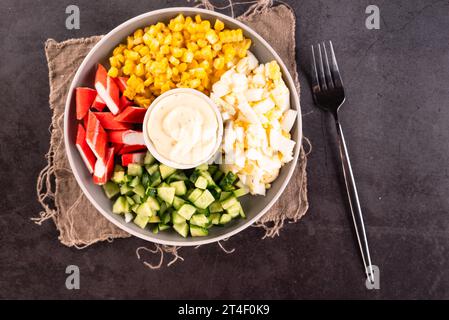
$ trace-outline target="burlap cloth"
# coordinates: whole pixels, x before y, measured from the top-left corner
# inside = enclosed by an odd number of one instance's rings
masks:
[[[50,147],[46,157],[48,164],[41,172],[37,181],[37,188],[38,200],[44,208],[39,217],[32,219],[39,224],[51,217],[59,232],[59,239],[62,244],[70,247],[83,248],[99,241],[130,237],[130,235],[118,228],[101,215],[83,194],[72,173],[67,159],[63,139],[63,118],[66,96],[71,82],[77,69],[91,48],[100,40],[102,36],[93,36],[88,38],[72,39],[58,43],[52,39],[47,40],[45,44],[45,50],[48,63],[50,89],[49,104],[53,114],[52,118]],[[262,0],[254,4],[238,19],[244,22],[256,31],[273,46],[286,64],[295,81],[299,94],[299,85],[295,59],[295,17],[292,9],[284,5],[273,7],[271,1]],[[300,156],[295,173],[283,194],[274,206],[254,225],[265,229],[264,237],[273,237],[278,234],[285,221],[296,222],[305,214],[308,208],[306,167],[307,161],[306,154],[302,146]],[[174,253],[177,259],[176,248],[165,246],[156,246],[155,252],[161,252],[161,266],[163,252]],[[203,7],[213,10],[213,6],[207,1],[202,1]],[[136,255],[140,258],[138,250]]]

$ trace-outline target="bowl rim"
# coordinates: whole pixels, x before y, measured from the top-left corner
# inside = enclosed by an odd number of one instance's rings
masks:
[[[214,11],[192,7],[170,7],[151,11],[141,14],[125,21],[107,33],[88,53],[78,68],[72,81],[67,95],[64,114],[64,140],[67,157],[74,176],[83,193],[100,213],[113,224],[132,235],[147,241],[164,245],[181,246],[197,246],[220,241],[228,238],[242,231],[254,223],[267,213],[269,209],[273,206],[282,194],[290,181],[297,163],[302,142],[302,121],[299,95],[294,81],[290,73],[281,58],[266,40],[250,27],[241,22],[236,19]],[[297,107],[297,131],[295,139],[296,143],[291,167],[290,167],[286,177],[278,190],[268,204],[256,215],[252,218],[247,220],[240,226],[221,235],[211,237],[201,238],[191,241],[185,241],[180,236],[179,240],[165,240],[161,239],[135,231],[125,223],[113,219],[112,212],[108,212],[104,210],[89,192],[85,186],[78,172],[79,168],[75,165],[74,158],[70,145],[68,130],[69,124],[69,112],[75,85],[80,77],[81,72],[95,51],[105,43],[106,43],[113,34],[137,21],[153,15],[171,13],[175,14],[181,12],[183,12],[212,15],[225,21],[230,21],[259,41],[263,46],[267,48],[281,67],[283,71],[283,77],[287,81],[290,92],[290,97],[294,100]]]
[[[176,88],[167,91],[160,95],[151,103],[146,112],[143,123],[143,135],[146,147],[147,147],[152,155],[160,162],[168,166],[178,169],[192,169],[204,163],[208,163],[215,158],[222,142],[223,136],[223,121],[219,110],[215,103],[205,94],[197,90],[190,88]],[[217,129],[216,140],[212,152],[204,159],[202,159],[193,164],[181,164],[168,159],[158,152],[157,149],[149,135],[148,130],[148,123],[152,114],[158,107],[158,103],[167,97],[177,93],[185,93],[197,96],[205,101],[214,113],[217,123]]]

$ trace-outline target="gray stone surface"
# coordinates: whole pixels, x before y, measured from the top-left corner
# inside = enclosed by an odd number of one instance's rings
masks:
[[[449,250],[448,146],[449,96],[449,22],[447,1],[374,1],[381,9],[381,30],[365,29],[365,7],[373,1],[331,1],[317,0],[289,1],[297,13],[297,50],[301,76],[305,135],[311,139],[314,147],[308,165],[310,210],[300,223],[286,225],[278,238],[261,241],[261,229],[250,228],[230,240],[226,246],[237,248],[234,254],[226,255],[215,245],[180,250],[186,261],[159,271],[147,270],[135,257],[134,249],[147,243],[135,238],[99,244],[81,251],[62,246],[57,240],[58,233],[50,221],[39,227],[29,221],[41,210],[34,194],[37,174],[45,164],[44,155],[48,150],[50,115],[47,101],[49,90],[43,44],[47,38],[64,39],[105,33],[125,20],[143,12],[167,6],[184,5],[185,1],[85,1],[24,1],[2,0],[0,25],[1,79],[0,173],[3,195],[0,199],[0,298],[271,298],[275,299],[294,298],[449,298],[448,254]],[[363,206],[373,261],[381,270],[381,290],[371,291],[366,289],[359,255],[345,201],[334,141],[335,132],[329,117],[314,108],[304,72],[308,69],[309,45],[325,39],[333,39],[347,89],[348,98],[341,115]],[[65,287],[65,267],[74,263],[81,268],[81,291],[68,291]],[[71,31],[64,28],[66,6],[73,3],[81,8],[81,30]]]

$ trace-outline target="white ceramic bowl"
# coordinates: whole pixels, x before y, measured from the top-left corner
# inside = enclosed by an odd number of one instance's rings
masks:
[[[206,163],[216,155],[222,141],[223,133],[223,121],[219,109],[210,98],[198,90],[187,88],[178,88],[167,91],[155,99],[147,110],[143,123],[143,133],[146,146],[152,155],[160,162],[171,167],[178,169],[190,169],[198,166],[201,164]],[[217,135],[217,139],[212,152],[202,159],[190,164],[181,164],[168,159],[159,153],[153,142],[150,138],[148,132],[148,123],[152,114],[158,110],[161,101],[174,94],[179,94],[182,93],[194,95],[205,101],[213,111],[215,115],[218,126]]]
[[[108,33],[93,47],[80,66],[73,79],[68,93],[64,117],[64,138],[68,160],[77,181],[86,196],[103,216],[120,228],[135,236],[152,242],[169,245],[184,246],[196,246],[221,240],[232,236],[248,227],[262,217],[277,200],[285,189],[295,169],[300,150],[302,129],[300,105],[294,82],[287,68],[273,48],[259,35],[243,23],[222,14],[203,9],[193,8],[176,7],[153,11],[140,15],[125,22]],[[212,227],[207,237],[193,237],[183,238],[173,231],[154,234],[149,230],[140,228],[132,223],[125,223],[123,216],[112,213],[112,203],[105,195],[101,187],[95,185],[75,146],[76,132],[75,88],[81,86],[93,87],[96,64],[101,63],[108,64],[108,58],[115,46],[125,40],[127,36],[137,29],[162,21],[166,22],[180,13],[191,15],[200,14],[203,19],[213,20],[217,18],[224,22],[227,28],[242,28],[244,36],[252,40],[251,50],[262,64],[274,59],[280,65],[284,80],[290,91],[290,107],[299,111],[297,121],[291,132],[291,137],[296,143],[293,160],[282,168],[279,176],[272,184],[265,197],[259,196],[243,196],[241,201],[247,217],[246,219],[235,219],[223,227]]]

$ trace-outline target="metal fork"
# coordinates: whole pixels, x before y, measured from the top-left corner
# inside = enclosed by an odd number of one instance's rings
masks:
[[[345,94],[332,43],[333,42],[329,41],[331,64],[329,60],[326,44],[323,42],[317,45],[317,50],[311,45],[313,62],[312,69],[312,89],[315,102],[317,106],[333,115],[337,129],[340,154],[343,169],[343,173],[351,212],[354,224],[355,230],[367,277],[370,282],[374,284],[374,276],[364,224],[362,213],[357,190],[344,137],[338,116],[338,110],[345,101]],[[318,54],[318,58],[315,57],[315,50]]]

